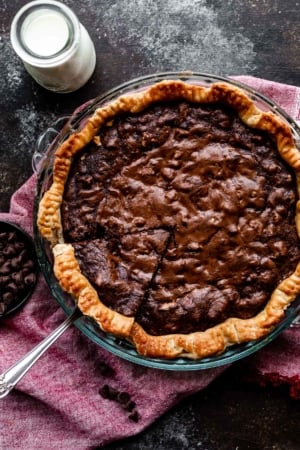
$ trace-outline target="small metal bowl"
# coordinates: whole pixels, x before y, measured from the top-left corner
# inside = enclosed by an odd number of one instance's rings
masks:
[[[30,235],[18,226],[8,221],[0,221],[0,317],[3,318],[13,313],[25,303],[32,293],[36,285],[37,279],[38,267],[34,243]],[[19,243],[19,250],[15,249],[16,253],[10,256],[3,254],[4,246],[4,237],[1,237],[2,233],[13,233],[14,233],[15,242]],[[8,292],[14,297],[9,301],[4,299],[3,295]],[[32,261],[32,268],[27,268],[27,275],[23,277],[26,272],[26,261]],[[15,258],[14,265],[12,268],[10,264],[6,265],[10,259]],[[34,274],[34,277],[28,280],[28,274]],[[22,257],[19,256],[26,249],[26,255]],[[19,261],[15,260],[19,257]],[[8,269],[10,273],[6,273]],[[10,288],[6,287],[10,284]]]

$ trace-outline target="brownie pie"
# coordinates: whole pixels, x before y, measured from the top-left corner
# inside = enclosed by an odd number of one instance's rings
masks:
[[[53,169],[53,182],[39,205],[38,224],[41,233],[50,243],[54,256],[54,272],[62,288],[75,298],[81,311],[95,320],[103,330],[131,341],[141,355],[171,359],[178,356],[196,359],[221,353],[230,345],[255,340],[267,334],[283,318],[285,310],[300,291],[300,262],[298,200],[300,157],[289,125],[273,113],[260,110],[242,89],[220,81],[208,87],[168,79],[139,91],[125,94],[98,108],[79,131],[73,133],[56,151]]]

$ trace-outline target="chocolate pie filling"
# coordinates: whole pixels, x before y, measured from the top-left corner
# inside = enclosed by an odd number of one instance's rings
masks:
[[[231,317],[246,319],[254,316],[264,307],[277,284],[292,273],[300,258],[299,245],[295,224],[295,213],[297,197],[295,177],[292,171],[279,156],[275,143],[265,132],[252,129],[242,123],[234,110],[221,104],[203,105],[190,104],[184,101],[156,104],[137,114],[120,115],[103,127],[96,139],[75,155],[65,189],[61,211],[65,242],[73,244],[81,270],[94,286],[104,304],[126,316],[135,316],[138,323],[150,334],[187,333],[204,330]]]

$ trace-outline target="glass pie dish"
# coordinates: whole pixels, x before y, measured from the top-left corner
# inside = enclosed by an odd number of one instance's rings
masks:
[[[165,73],[138,78],[115,88],[105,94],[90,101],[78,108],[71,117],[62,118],[42,135],[38,142],[36,151],[33,158],[33,168],[38,174],[38,181],[34,212],[34,226],[36,250],[39,263],[42,271],[54,297],[66,313],[70,314],[75,307],[73,298],[61,289],[53,273],[53,259],[50,247],[40,234],[37,227],[37,218],[38,208],[41,198],[52,183],[52,168],[55,150],[74,132],[81,129],[88,117],[92,115],[94,111],[122,94],[143,89],[155,83],[166,79],[173,80],[180,80],[204,86],[208,86],[217,81],[223,81],[243,89],[262,111],[272,111],[289,124],[296,141],[299,142],[299,130],[297,125],[282,109],[266,98],[252,89],[237,82],[221,77],[189,72],[181,73]],[[285,316],[268,335],[258,340],[243,344],[233,345],[220,355],[193,360],[184,358],[166,359],[151,358],[140,355],[130,343],[107,333],[103,332],[93,320],[85,316],[76,321],[76,326],[88,337],[99,345],[116,355],[132,362],[149,367],[161,369],[182,371],[206,369],[231,363],[257,351],[269,343],[275,338],[297,318],[300,310],[300,298],[296,298],[286,311]]]

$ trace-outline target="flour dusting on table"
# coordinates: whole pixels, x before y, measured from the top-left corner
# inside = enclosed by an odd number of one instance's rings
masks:
[[[5,90],[10,89],[8,90],[13,90],[19,88],[23,81],[23,73],[25,69],[19,59],[14,53],[10,45],[9,41],[0,36],[0,48],[1,58],[5,63],[5,67],[6,77],[5,74],[2,80],[2,84],[4,81]]]
[[[118,0],[111,7],[102,11],[102,27],[99,31],[103,33],[110,42],[113,47],[118,49],[121,55],[123,47],[132,46],[132,52],[140,55],[143,64],[150,70],[175,70],[190,69],[202,71],[219,73],[221,67],[224,74],[240,72],[240,67],[253,69],[254,65],[255,55],[253,44],[249,39],[238,32],[231,36],[227,36],[213,8],[208,6],[205,0],[167,0],[160,2],[153,0]]]
[[[38,136],[42,133],[54,122],[56,118],[56,114],[54,112],[52,113],[43,114],[43,112],[38,110],[33,102],[30,102],[22,108],[16,110],[14,114],[18,131],[18,141],[16,149],[16,157],[20,149],[33,153],[35,147],[36,141],[34,137]]]

